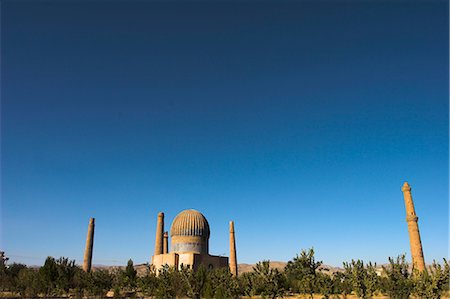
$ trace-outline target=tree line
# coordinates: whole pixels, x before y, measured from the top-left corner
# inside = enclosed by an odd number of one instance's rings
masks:
[[[306,298],[313,298],[314,294],[327,298],[346,298],[350,293],[360,298],[369,298],[379,295],[384,295],[394,299],[419,298],[439,298],[449,290],[450,263],[444,259],[442,264],[434,262],[424,272],[410,271],[404,255],[389,259],[389,263],[379,271],[376,265],[359,260],[343,263],[343,271],[330,273],[320,268],[322,261],[316,261],[313,249],[305,250],[288,262],[283,271],[270,267],[270,261],[263,261],[256,264],[251,272],[243,273],[235,278],[227,268],[208,270],[202,266],[195,270],[184,267],[179,270],[167,266],[157,272],[148,264],[144,275],[138,275],[131,259],[125,268],[115,268],[111,270],[97,269],[86,274],[73,260],[62,257],[58,259],[49,256],[39,269],[16,263],[9,264],[2,251],[0,261],[0,291],[3,296],[44,297],[72,296],[77,297],[104,297],[108,292],[115,297],[192,298],[236,298],[245,297],[277,298],[289,295],[300,295]]]

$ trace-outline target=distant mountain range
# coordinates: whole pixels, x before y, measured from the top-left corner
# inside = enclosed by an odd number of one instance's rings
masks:
[[[319,271],[332,273],[339,272],[343,272],[344,270],[343,268],[328,266],[330,265],[321,265],[318,269]],[[238,272],[240,273],[244,273],[253,271],[253,266],[254,268],[255,264],[246,264],[242,263],[244,264],[238,264]],[[287,264],[286,262],[274,261],[270,261],[270,266],[271,268],[275,268],[280,270],[284,270],[284,269]]]

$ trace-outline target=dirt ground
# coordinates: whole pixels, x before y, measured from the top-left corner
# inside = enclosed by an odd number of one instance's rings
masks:
[[[301,295],[295,295],[291,296],[286,296],[283,298],[294,299],[310,299],[310,297],[309,296]],[[389,299],[389,297],[387,296],[374,296],[373,299]],[[337,298],[341,299],[345,298],[342,295],[338,296],[334,295],[329,297],[331,298],[329,299],[337,299]],[[346,299],[357,299],[358,297],[354,295],[347,295]],[[450,298],[450,291],[448,292],[440,298]],[[324,297],[321,295],[314,295],[314,299],[321,299]],[[410,298],[418,299],[417,297],[411,296]],[[256,299],[256,297],[252,297],[255,299]]]

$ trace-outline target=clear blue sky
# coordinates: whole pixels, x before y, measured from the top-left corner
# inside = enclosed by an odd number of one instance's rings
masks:
[[[130,257],[137,263],[148,262],[153,251],[157,213],[164,210],[167,228],[180,210],[194,208],[205,214],[211,226],[210,253],[228,255],[228,220],[235,220],[239,263],[253,263],[264,259],[288,261],[303,249],[315,247],[317,258],[336,266],[353,259],[386,263],[387,257],[405,253],[410,260],[408,234],[401,186],[405,180],[411,184],[427,263],[448,256],[449,192],[448,1],[96,1],[1,1],[1,207],[1,247],[13,261],[42,265],[46,256],[66,256],[81,262],[89,217],[97,218],[93,264],[125,264]]]

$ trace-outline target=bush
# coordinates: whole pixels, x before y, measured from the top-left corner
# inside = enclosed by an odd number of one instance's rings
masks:
[[[258,296],[259,293],[263,298],[267,297],[272,298],[282,297],[285,292],[285,288],[286,280],[284,274],[279,272],[279,270],[274,268],[270,268],[270,261],[264,261],[256,264],[253,270],[253,275],[252,277],[253,281],[253,285],[255,288],[255,292]]]
[[[309,251],[304,250],[292,260],[288,262],[285,268],[285,272],[288,282],[289,287],[292,291],[310,295],[310,298],[313,298],[313,294],[319,291],[319,286],[317,275],[317,270],[320,265],[322,265],[322,261],[315,262],[314,251],[312,247]]]
[[[345,275],[348,279],[352,287],[352,289],[359,298],[371,298],[376,290],[378,289],[379,283],[378,275],[376,273],[375,268],[376,266],[371,263],[364,265],[364,262],[361,260],[352,260],[351,263],[343,263],[345,271]]]
[[[189,297],[194,298],[237,298],[243,295],[251,297],[258,295],[264,298],[273,298],[282,297],[288,289],[305,294],[312,298],[314,293],[320,293],[325,298],[341,295],[345,297],[353,291],[359,298],[368,298],[379,291],[394,299],[408,299],[412,293],[419,298],[439,299],[449,287],[450,265],[445,259],[442,265],[435,262],[425,271],[410,273],[403,254],[395,259],[389,257],[389,265],[383,268],[383,277],[377,276],[376,266],[371,263],[365,264],[360,260],[353,260],[349,263],[344,263],[344,272],[337,272],[331,275],[317,271],[322,262],[315,260],[313,248],[306,251],[304,250],[286,265],[284,273],[270,267],[270,261],[263,261],[256,264],[252,272],[242,274],[236,279],[227,268],[208,270],[200,266],[197,271],[183,267],[179,270],[166,266],[157,273],[153,267],[148,265],[146,274],[139,278],[130,259],[125,268],[118,268],[114,271],[98,270],[86,273],[73,261],[62,257],[57,260],[51,257],[47,258],[43,266],[38,270],[19,264],[6,265],[7,260],[3,255],[3,264],[0,263],[0,287],[2,291],[15,292],[24,297],[53,296],[105,296],[108,291],[112,289],[116,298],[122,295],[133,296],[138,292],[146,296],[161,298]]]
[[[395,299],[406,299],[410,297],[411,292],[413,288],[413,283],[410,277],[410,274],[408,270],[408,265],[405,260],[405,255],[400,255],[395,260],[389,256],[389,261],[390,265],[386,267],[383,266],[383,271],[385,276],[382,280],[382,289],[390,298]]]
[[[154,296],[156,292],[156,290],[158,286],[158,278],[156,277],[156,273],[154,267],[147,264],[147,268],[145,276],[141,277],[138,278],[137,283],[138,287],[145,296]]]
[[[25,268],[20,270],[18,274],[17,286],[17,290],[22,297],[37,297],[38,294],[44,291],[43,286],[43,282],[37,270],[28,268]]]
[[[207,285],[205,285],[204,293],[209,292],[205,295],[211,296],[211,294],[213,298],[237,298],[240,294],[240,290],[238,280],[231,273],[228,268],[220,268],[208,271]]]
[[[172,298],[186,296],[186,287],[183,278],[178,270],[173,267],[166,266],[159,270],[158,281],[158,285],[156,289],[155,294],[156,298]]]
[[[414,284],[414,288],[413,293],[420,298],[439,299],[443,295],[444,291],[449,289],[449,275],[450,269],[449,264],[444,258],[444,267],[434,261],[430,268],[428,270],[419,272],[420,271],[414,271],[413,280]]]

